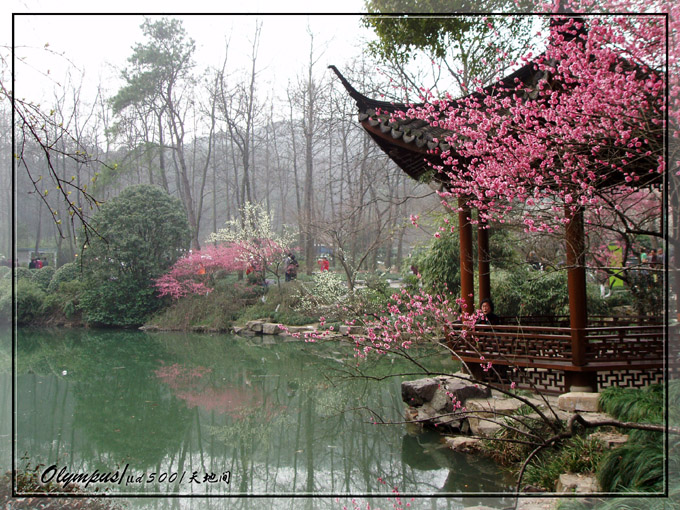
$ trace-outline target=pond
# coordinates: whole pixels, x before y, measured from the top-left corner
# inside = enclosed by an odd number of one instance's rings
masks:
[[[433,498],[426,508],[458,508],[479,503],[480,498],[459,498],[465,495],[509,492],[510,484],[496,465],[483,457],[454,453],[443,447],[437,434],[416,432],[401,424],[375,424],[401,421],[404,408],[400,395],[401,373],[416,371],[402,360],[385,358],[357,365],[351,346],[339,342],[316,344],[275,337],[242,338],[220,335],[83,330],[19,330],[17,334],[16,368],[16,451],[18,468],[39,467],[40,475],[55,482],[72,474],[109,474],[108,483],[91,481],[87,492],[104,491],[121,496],[148,496],[129,500],[132,507],[157,508],[224,508],[241,508],[261,508],[264,502],[255,498],[207,499],[201,496],[275,496],[278,508],[341,508],[349,496],[390,496],[395,486],[401,494],[431,496],[447,494],[454,498]],[[418,353],[424,363],[437,370],[456,370],[451,360],[424,350]],[[1,404],[5,410],[11,403],[11,373],[1,373]],[[8,331],[2,343],[1,358],[11,360],[11,344]],[[3,413],[0,434],[7,438],[12,431],[7,413]],[[361,372],[385,379],[377,381],[360,377]],[[174,496],[172,506],[165,506],[170,500],[150,496]]]

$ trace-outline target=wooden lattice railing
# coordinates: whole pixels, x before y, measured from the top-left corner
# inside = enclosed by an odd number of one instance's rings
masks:
[[[626,326],[589,328],[585,330],[588,343],[586,354],[586,363],[618,363],[657,362],[662,363],[664,358],[664,327],[660,325],[653,326]]]
[[[585,365],[577,366],[573,364],[570,327],[507,325],[479,325],[467,330],[462,327],[450,333],[449,345],[460,358],[474,368],[492,362],[495,367],[513,367],[524,371],[524,375],[529,374],[544,389],[560,391],[565,379],[565,372],[597,372],[600,387],[615,384],[633,386],[639,386],[663,380],[666,353],[665,330],[664,325],[630,325],[622,324],[614,326],[601,326],[585,328],[584,335],[587,343]],[[504,369],[503,373],[509,374],[514,373]]]
[[[528,364],[537,365],[553,365],[558,361],[560,366],[571,363],[571,333],[569,328],[557,327],[522,326],[500,326],[478,325],[473,329],[465,332],[462,328],[452,335],[450,347],[465,361],[492,361],[499,364],[524,366]]]

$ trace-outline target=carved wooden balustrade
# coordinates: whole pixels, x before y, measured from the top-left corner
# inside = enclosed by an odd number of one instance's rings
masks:
[[[666,364],[666,329],[662,324],[644,325],[631,325],[619,320],[617,325],[588,327],[584,331],[587,342],[585,365],[575,365],[572,357],[571,328],[562,326],[512,325],[479,325],[467,330],[461,327],[449,335],[449,345],[468,366],[475,376],[508,384],[513,381],[520,387],[535,387],[543,391],[554,392],[565,391],[565,372],[596,372],[598,389],[612,385],[638,387],[664,381]],[[590,319],[593,324],[616,324],[611,318],[601,321]]]

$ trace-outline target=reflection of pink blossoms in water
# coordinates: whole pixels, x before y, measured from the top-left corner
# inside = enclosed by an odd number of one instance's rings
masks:
[[[411,508],[411,503],[415,501],[415,498],[410,498],[409,502],[404,503],[402,499],[397,486],[394,486],[391,491],[395,495],[394,499],[387,497],[386,501],[392,503],[392,510],[406,510]],[[380,507],[372,507],[369,502],[361,502],[355,498],[351,498],[351,506],[343,505],[341,510],[381,510]],[[378,481],[381,485],[386,486],[386,481],[382,478],[378,478]],[[336,503],[340,503],[340,498],[335,498]]]
[[[245,419],[255,411],[263,418],[269,420],[281,412],[281,408],[276,408],[264,400],[261,392],[255,389],[241,388],[234,386],[229,386],[217,388],[209,386],[202,378],[213,370],[203,367],[197,367],[189,368],[179,364],[175,364],[168,366],[163,366],[155,370],[155,375],[173,390],[176,397],[184,401],[189,408],[198,407],[206,410],[228,415],[237,420]]]
[[[174,389],[181,385],[189,384],[201,378],[212,371],[210,368],[202,367],[197,367],[189,368],[176,363],[169,366],[164,365],[155,370],[155,374],[167,384]]]

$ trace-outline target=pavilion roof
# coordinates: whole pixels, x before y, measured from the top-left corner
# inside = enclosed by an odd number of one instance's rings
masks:
[[[392,115],[396,112],[406,112],[423,104],[406,104],[369,98],[356,90],[334,65],[330,67],[338,77],[349,94],[356,102],[359,112],[359,121],[367,132],[383,151],[406,173],[415,180],[429,180],[433,178],[440,183],[445,185],[448,179],[445,173],[440,173],[434,170],[444,164],[439,154],[449,150],[458,160],[461,166],[466,166],[466,158],[456,153],[456,148],[449,145],[446,140],[454,131],[433,126],[427,120],[410,118],[408,115],[404,118]],[[504,78],[486,87],[480,92],[476,92],[450,103],[454,108],[464,99],[475,97],[481,100],[487,95],[504,95],[517,94],[532,99],[536,97],[536,84],[547,77],[546,73],[530,62]],[[654,159],[640,165],[636,170],[639,180],[634,184],[638,187],[658,184],[663,180],[657,172],[649,172],[657,164]],[[607,188],[624,183],[625,174],[618,172],[610,172],[596,185],[600,188]],[[451,171],[453,167],[446,167],[445,171]],[[517,86],[518,83],[522,85],[521,91]],[[631,64],[624,62],[626,68]]]
[[[433,126],[426,120],[407,117],[399,118],[391,114],[423,106],[423,103],[409,104],[378,100],[365,96],[354,88],[335,66],[329,66],[336,74],[349,94],[356,102],[359,112],[359,121],[367,132],[383,151],[406,173],[415,180],[432,177],[441,182],[446,182],[446,177],[437,175],[432,166],[442,166],[440,154],[453,148],[444,140],[453,133],[453,131]],[[494,84],[487,86],[481,93],[477,92],[470,95],[480,97],[500,91],[514,90],[516,78],[525,84],[535,84],[544,76],[544,72],[534,70],[533,66],[526,65]],[[461,99],[450,103],[455,107]],[[465,162],[465,158],[459,157],[460,162]]]

